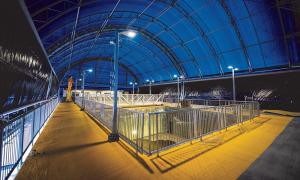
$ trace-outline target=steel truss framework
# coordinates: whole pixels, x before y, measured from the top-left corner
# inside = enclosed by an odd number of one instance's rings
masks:
[[[232,5],[229,1],[221,0],[208,0],[195,8],[191,2],[183,0],[151,0],[142,2],[144,7],[133,11],[129,6],[130,1],[124,0],[105,1],[93,0],[58,0],[54,2],[43,4],[38,1],[32,3],[28,0],[27,5],[36,26],[47,49],[50,59],[55,67],[59,67],[57,71],[63,72],[71,68],[76,61],[83,63],[82,59],[88,59],[94,56],[93,51],[98,48],[109,48],[109,46],[101,45],[103,39],[107,38],[104,43],[107,43],[114,38],[108,35],[113,31],[131,29],[138,31],[142,37],[140,41],[132,40],[126,40],[127,43],[131,43],[135,50],[129,48],[122,47],[124,51],[121,57],[124,69],[135,78],[139,81],[143,82],[145,78],[161,72],[167,75],[167,79],[160,74],[160,80],[172,80],[172,73],[182,74],[188,78],[202,78],[206,76],[217,75],[217,73],[209,74],[203,72],[208,68],[202,61],[206,61],[207,57],[211,57],[210,59],[215,62],[218,74],[221,76],[228,72],[224,63],[224,53],[231,53],[231,51],[226,52],[221,50],[211,36],[216,31],[221,31],[226,29],[227,24],[217,29],[211,29],[207,32],[207,26],[202,21],[199,12],[206,8],[215,7],[216,11],[221,8],[223,12],[219,12],[227,17],[227,22],[231,28],[242,52],[248,72],[273,66],[269,64],[265,58],[264,41],[259,38],[259,29],[254,25],[256,20],[252,17],[262,12],[256,12],[253,8],[254,3],[247,0],[242,0],[241,3],[246,11],[247,17],[237,17],[235,12],[232,11]],[[289,49],[289,38],[299,36],[299,32],[287,34],[282,10],[300,13],[293,5],[299,2],[290,0],[288,1],[278,1],[275,3],[264,2],[265,10],[276,9],[278,14],[280,29],[284,45],[284,54],[287,58],[283,64],[279,64],[273,65],[277,67],[280,65],[292,68],[293,66],[292,62],[296,62]],[[247,18],[249,19],[257,41],[258,50],[261,54],[261,58],[265,67],[255,67],[251,52],[238,22]],[[178,33],[177,26],[182,23],[188,23],[192,29],[197,32],[197,36],[187,39]],[[208,49],[207,56],[203,59],[195,55],[195,50],[191,46],[199,41],[203,42],[202,46],[204,46]],[[87,9],[99,3],[111,7],[110,11],[104,8],[95,12],[87,13],[80,9]],[[159,62],[161,66],[156,66],[157,70],[140,68],[149,57],[154,58],[153,67]],[[163,21],[162,17],[170,14],[175,12],[178,16],[177,20],[171,25],[167,22]],[[138,61],[130,61],[137,52],[146,54],[146,56]],[[166,34],[177,42],[177,45],[172,45],[164,39],[160,38]],[[196,75],[190,76],[189,67],[185,63],[193,64],[193,68],[197,71]],[[186,54],[187,59],[182,59],[181,54],[177,52],[179,49]],[[155,32],[150,28],[154,26],[159,26],[159,30]],[[157,47],[162,55],[157,55],[157,50],[152,50]],[[68,23],[64,23],[63,19],[68,19]],[[60,23],[60,26],[52,26],[56,23]],[[150,42],[154,48],[146,45]],[[170,65],[176,70],[174,71],[169,68]],[[140,1],[136,6],[142,6]],[[94,18],[101,15],[101,19]],[[246,73],[246,68],[241,70]],[[80,46],[88,46],[84,48],[80,48]],[[138,25],[142,22],[143,26]],[[60,56],[64,55],[65,59]],[[101,43],[97,42],[101,39]]]

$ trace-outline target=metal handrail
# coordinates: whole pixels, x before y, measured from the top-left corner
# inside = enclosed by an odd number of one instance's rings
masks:
[[[169,111],[150,112],[134,111],[122,108],[118,108],[118,124],[120,137],[124,140],[139,152],[149,155],[172,147],[192,140],[214,132],[259,116],[259,102],[240,101],[234,104],[226,103],[215,106],[210,106],[196,107],[180,109],[180,108]],[[87,106],[84,105],[87,111],[95,116],[103,125],[111,125],[111,120],[112,106],[100,102],[96,100],[86,99]],[[170,142],[174,137],[175,139],[173,144],[168,142],[158,142],[161,137],[168,137]],[[105,111],[107,109],[95,108],[96,104],[107,107],[111,111]],[[82,101],[76,98],[76,101],[80,106]],[[105,115],[104,120],[100,118],[98,114]],[[153,143],[156,143],[156,149],[153,149]],[[163,132],[167,130],[171,132]],[[165,143],[162,145],[158,143]]]
[[[7,121],[7,119],[1,122],[6,122],[1,126],[0,131],[0,179],[7,179],[11,176],[13,172],[18,171],[21,167],[25,158],[26,160],[26,155],[30,150],[41,129],[43,128],[50,116],[56,107],[59,101],[57,97],[52,97],[52,98],[27,105],[10,111],[4,114],[9,117],[9,114],[19,112],[23,113]],[[27,108],[31,107],[33,108],[27,111]]]
[[[26,105],[10,110],[7,111],[1,114],[0,113],[0,117],[4,117],[8,115],[9,114],[14,113],[20,111],[29,107],[35,106],[35,105],[50,101],[51,100],[57,98],[56,96],[55,96],[51,98],[46,100],[42,100],[37,102]]]

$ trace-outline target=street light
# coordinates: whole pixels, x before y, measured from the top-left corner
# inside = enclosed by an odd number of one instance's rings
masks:
[[[149,83],[149,93],[151,96],[152,92],[152,83],[154,83],[154,80],[150,80],[148,79],[145,81]]]
[[[136,84],[137,86],[137,82],[131,82],[128,84],[132,85],[132,94],[134,94],[135,86]]]
[[[183,85],[181,94],[180,91],[180,80],[181,78],[183,83],[184,76],[183,75],[177,76],[179,75],[175,74],[172,76],[177,79],[177,97],[178,105],[177,105],[179,108],[180,104],[180,96],[181,96],[183,100],[184,93],[183,95],[184,91],[184,83]]]
[[[85,98],[84,94],[85,88],[84,89],[85,83],[85,78],[86,72],[90,72],[89,73],[93,72],[93,69],[87,69],[89,70],[84,70],[82,73],[82,103],[81,110],[84,110],[85,109],[85,105],[84,96]]]
[[[78,81],[81,81],[81,79],[76,78],[75,85],[75,99],[77,94],[78,88]]]
[[[118,141],[119,139],[118,131],[117,126],[117,120],[118,114],[117,116],[118,109],[117,105],[118,97],[118,70],[119,52],[119,46],[120,40],[119,42],[120,37],[120,33],[122,35],[124,35],[130,38],[134,38],[137,34],[137,32],[132,30],[121,31],[116,30],[115,33],[115,43],[114,41],[110,41],[110,44],[114,45],[114,76],[113,87],[114,95],[113,112],[112,127],[112,131],[109,135],[108,137],[108,141],[111,142]]]
[[[235,71],[238,71],[239,69],[232,66],[227,66],[229,67],[227,68],[232,70],[232,79],[233,93],[233,100],[236,101],[236,96],[235,81]]]
[[[181,74],[180,78],[182,82],[181,95],[181,100],[183,100],[185,96],[185,86],[184,81],[185,77],[182,75]]]

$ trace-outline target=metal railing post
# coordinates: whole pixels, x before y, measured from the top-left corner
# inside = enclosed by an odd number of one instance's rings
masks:
[[[3,137],[4,128],[5,128],[7,123],[5,123],[5,120],[0,119],[0,141],[1,139],[0,146],[0,179],[3,179],[2,166],[3,162],[2,164],[3,160],[2,158],[3,148],[3,140],[4,142]]]
[[[25,121],[25,117],[26,116],[22,117],[21,125],[20,138],[20,142],[19,146],[20,144],[19,148],[20,152],[20,156],[21,160],[20,159],[20,164],[22,164],[22,157],[23,151],[24,137],[24,127]]]
[[[150,155],[151,153],[151,122],[149,121],[151,121],[150,117],[151,117],[150,113],[148,113],[148,132],[149,130],[148,135],[149,135],[148,139],[149,153]]]
[[[140,114],[138,113],[134,115],[138,116],[137,117],[136,133],[136,154],[138,154],[138,142],[139,128],[139,122],[140,116],[139,118]]]
[[[142,113],[142,131],[141,144],[141,151],[143,154],[143,148],[144,134],[144,113]]]
[[[157,153],[157,158],[159,156],[159,152],[158,139],[159,135],[158,137],[159,133],[158,135],[158,113],[156,113],[156,139]]]

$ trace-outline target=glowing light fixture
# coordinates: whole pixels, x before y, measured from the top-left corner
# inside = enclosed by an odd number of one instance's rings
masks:
[[[122,33],[130,38],[132,38],[136,37],[137,33],[137,32],[132,30],[129,30],[124,32]]]

